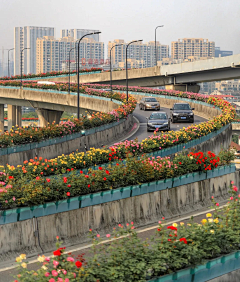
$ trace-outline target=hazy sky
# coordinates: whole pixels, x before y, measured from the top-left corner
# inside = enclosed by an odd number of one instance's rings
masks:
[[[158,29],[157,38],[163,44],[168,44],[180,38],[189,37],[207,38],[214,42],[224,50],[231,50],[236,54],[240,53],[240,0],[143,0],[46,0],[0,0],[0,9],[1,13],[0,22],[0,48],[13,48],[13,28],[16,26],[44,26],[56,28],[56,38],[60,38],[60,29],[69,28],[99,29],[102,33],[100,39],[105,42],[105,49],[108,42],[117,39],[123,39],[127,41],[143,38],[144,42],[154,40],[154,30],[157,25],[164,25],[163,28]]]

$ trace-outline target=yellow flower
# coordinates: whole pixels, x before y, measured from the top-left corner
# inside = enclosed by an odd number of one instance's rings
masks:
[[[201,223],[204,224],[208,221],[206,219],[202,219]]]
[[[213,222],[213,219],[211,218],[207,220],[211,223]]]
[[[17,257],[16,260],[16,262],[22,262],[22,259],[19,257]]]
[[[212,217],[212,214],[211,213],[207,213],[206,216],[206,217],[210,218],[208,217]]]
[[[177,227],[179,225],[177,223],[173,223],[172,226]]]
[[[180,222],[180,225],[183,226],[184,224],[184,222]]]
[[[214,230],[210,230],[211,233],[213,234],[215,231]]]
[[[27,264],[24,262],[20,265],[24,268],[27,268]]]
[[[23,260],[24,259],[26,259],[26,254],[21,254],[19,257]]]
[[[219,221],[217,217],[216,219],[214,219],[215,224],[216,223],[219,223]]]
[[[47,270],[48,269],[44,264],[41,268],[45,270]]]
[[[39,256],[38,259],[39,262],[44,262],[45,258],[44,254],[43,256]]]

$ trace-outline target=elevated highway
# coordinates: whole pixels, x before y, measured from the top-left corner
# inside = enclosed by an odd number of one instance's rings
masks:
[[[128,70],[128,76],[129,86],[136,86],[149,87],[164,86],[168,89],[197,92],[199,91],[199,87],[196,83],[225,80],[240,78],[240,54],[226,57],[203,60],[178,64],[154,67],[150,68]],[[102,73],[88,74],[80,76],[80,83],[87,83],[110,84],[110,72],[104,72]],[[112,71],[112,81],[113,85],[126,85],[126,70],[121,71]],[[54,78],[47,79],[50,81],[61,81],[68,82],[68,76],[64,77]],[[71,82],[77,82],[77,75],[71,77]]]

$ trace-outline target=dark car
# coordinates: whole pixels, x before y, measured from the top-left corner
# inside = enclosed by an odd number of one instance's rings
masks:
[[[193,123],[194,121],[194,113],[192,112],[194,109],[193,107],[192,109],[188,103],[175,103],[173,107],[173,108],[170,109],[171,121],[173,123],[177,122],[186,121]]]
[[[166,112],[154,112],[150,115],[149,119],[147,116],[147,131],[155,131],[156,129],[163,130],[170,130],[170,120]]]
[[[144,110],[144,111],[148,109],[154,109],[159,111],[160,109],[160,105],[158,101],[157,102],[156,98],[150,97],[144,97],[144,99],[143,97],[139,103],[139,106],[140,110]]]

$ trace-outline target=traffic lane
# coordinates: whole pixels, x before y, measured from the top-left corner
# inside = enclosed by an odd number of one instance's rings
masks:
[[[139,105],[137,105],[135,110],[134,110],[133,114],[139,121],[140,125],[138,131],[129,139],[131,140],[135,140],[137,137],[138,141],[140,141],[145,140],[143,139],[147,138],[153,134],[153,132],[147,132],[147,121],[146,117],[149,117],[153,111],[151,110],[144,111],[139,109]],[[171,127],[171,130],[176,131],[184,127],[189,127],[187,126],[194,125],[191,123],[184,122],[180,123],[170,123]],[[199,124],[200,123],[205,121],[207,120],[203,118],[196,115],[194,115],[194,124]],[[165,111],[168,115],[170,118],[170,109],[161,107],[161,111]]]

